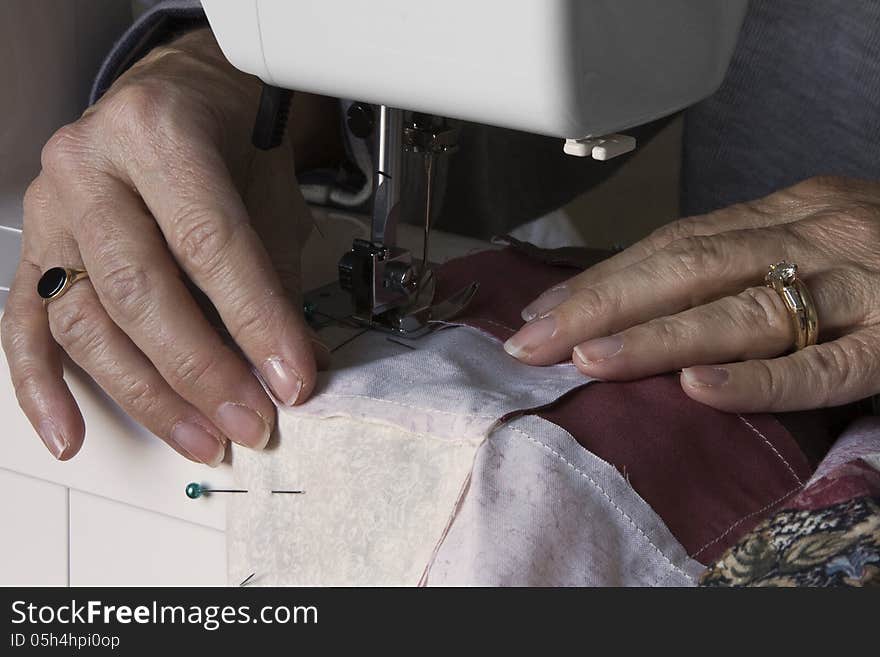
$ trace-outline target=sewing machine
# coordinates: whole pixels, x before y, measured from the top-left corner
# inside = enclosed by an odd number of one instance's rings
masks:
[[[746,0],[647,3],[630,0],[476,0],[343,2],[339,0],[202,0],[221,44],[231,62],[271,84],[373,103],[374,140],[382,133],[382,104],[386,105],[386,135],[396,135],[410,124],[389,106],[552,135],[575,156],[609,157],[628,144],[601,138],[679,109],[709,94],[722,79]],[[66,378],[87,422],[89,434],[83,450],[73,461],[61,463],[50,457],[16,403],[4,355],[0,353],[0,413],[5,425],[0,445],[0,495],[17,503],[0,505],[5,540],[0,548],[0,583],[70,585],[219,585],[227,582],[225,500],[218,496],[195,503],[183,494],[186,482],[203,481],[218,487],[236,487],[228,463],[215,470],[186,461],[121,412],[78,368],[68,368]],[[0,26],[10,26],[0,76],[12,81],[16,94],[0,96],[0,112],[10,126],[3,136],[6,176],[0,179],[0,312],[19,251],[20,199],[25,185],[39,170],[39,149],[54,129],[78,116],[94,69],[130,19],[126,3],[93,0],[52,4],[53,20],[46,20],[40,2],[2,2]],[[341,255],[361,227],[319,214],[315,217],[324,235],[306,246],[304,289],[316,288],[334,276],[334,271],[319,272],[316,263],[326,260],[319,247]],[[412,241],[411,252],[423,241],[411,225],[393,233],[396,217],[380,201],[376,229],[367,242],[398,248]],[[474,244],[434,232],[431,252],[454,257],[473,250]],[[403,136],[384,153],[404,153]]]
[[[441,3],[382,0],[355,2],[343,0],[257,0],[247,3],[224,0],[203,0],[203,6],[223,52],[233,65],[262,79],[266,85],[358,100],[348,112],[348,123],[356,137],[374,140],[374,202],[370,240],[357,240],[339,262],[339,282],[347,308],[338,308],[340,296],[326,290],[309,304],[336,305],[323,314],[350,317],[364,325],[412,337],[425,331],[431,321],[448,319],[465,306],[477,289],[473,284],[442,300],[435,300],[428,256],[435,161],[455,151],[457,128],[448,117],[558,137],[566,154],[605,160],[635,149],[635,140],[619,132],[670,114],[707,97],[722,82],[746,8],[746,0],[671,0],[661,3],[638,0],[445,0]],[[396,242],[400,205],[402,160],[405,152],[422,155],[426,180],[423,252],[420,262]]]

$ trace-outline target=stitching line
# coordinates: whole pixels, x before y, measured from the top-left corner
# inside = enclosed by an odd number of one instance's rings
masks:
[[[347,420],[361,424],[395,430],[413,437],[422,438],[433,441],[439,442],[444,445],[456,447],[461,446],[471,446],[485,439],[481,437],[449,438],[442,435],[421,432],[412,430],[393,421],[387,421],[380,418],[371,418],[339,413],[317,415],[305,414],[291,414],[287,417],[312,421],[320,421],[338,419]],[[287,409],[279,408],[280,412]]]
[[[713,545],[722,539],[738,526],[748,519],[769,509],[789,497],[803,488],[803,485],[799,485],[765,506],[744,516],[734,523],[725,531],[720,535],[689,556],[695,559],[700,554]]]
[[[736,415],[749,429],[763,440],[763,441],[784,464],[790,473],[799,485],[803,486],[804,482],[800,479],[790,464],[767,438],[763,433],[759,431],[756,427],[741,415]]]
[[[517,330],[499,322],[486,318],[478,318],[467,318],[467,322],[485,322],[502,328],[513,333],[517,332]],[[464,325],[467,326],[467,324]]]
[[[695,580],[692,576],[677,565],[651,540],[643,530],[610,496],[601,485],[555,450],[550,446],[534,438],[524,431],[508,425],[506,428],[525,436],[528,440],[546,450],[583,478],[590,482],[608,501],[637,531],[648,543],[673,569],[686,577],[689,581],[694,582]],[[663,577],[658,577],[655,581],[659,581]]]
[[[474,418],[492,420],[498,420],[498,415],[482,415],[461,413],[436,409],[418,407],[390,400],[376,398],[363,395],[341,394],[322,392],[320,397],[348,398],[361,399],[389,404],[413,410],[423,411],[429,413],[436,413],[465,418],[469,417]]]

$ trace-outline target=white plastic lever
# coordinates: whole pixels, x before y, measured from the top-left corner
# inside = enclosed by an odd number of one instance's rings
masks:
[[[590,156],[596,160],[605,161],[634,150],[636,146],[636,139],[630,136],[621,134],[612,134],[599,137],[591,137],[580,139],[566,139],[563,151],[567,154],[578,157],[585,157]]]

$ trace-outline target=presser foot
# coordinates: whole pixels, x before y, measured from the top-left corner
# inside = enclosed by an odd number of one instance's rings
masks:
[[[474,282],[462,288],[445,299],[435,302],[436,282],[432,269],[428,268],[421,275],[417,292],[410,303],[387,309],[377,314],[357,313],[350,291],[342,288],[337,281],[305,295],[304,310],[306,318],[314,329],[319,330],[331,325],[366,328],[385,332],[411,339],[420,337],[451,320],[465,309],[473,298],[478,288],[478,283]]]
[[[399,308],[393,308],[370,318],[354,318],[363,324],[379,330],[387,331],[406,338],[417,338],[427,333],[441,324],[451,320],[465,309],[474,296],[478,288],[478,282],[471,283],[444,300],[434,303],[435,289],[435,281],[432,269],[426,269],[423,274],[419,292],[411,305]]]

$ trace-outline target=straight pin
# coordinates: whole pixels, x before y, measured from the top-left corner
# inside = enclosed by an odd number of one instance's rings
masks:
[[[305,491],[301,490],[271,490],[271,493],[276,494],[304,494]]]
[[[371,329],[366,328],[361,331],[340,343],[334,347],[329,350],[331,354],[336,351],[342,347],[350,343],[356,339],[360,337],[366,333]]]
[[[201,485],[195,482],[190,482],[185,489],[186,496],[193,500],[199,498],[204,495],[214,493],[247,493],[247,490],[235,489],[211,489],[202,487]]]
[[[254,577],[256,573],[254,572],[253,572],[246,578],[241,582],[239,586],[243,587]]]
[[[415,350],[417,349],[413,346],[400,341],[394,339],[390,337],[387,337],[386,340],[390,342],[406,348],[411,350]]]
[[[348,321],[320,311],[315,307],[312,308],[313,315],[322,317],[334,322],[338,325],[345,328],[360,328],[362,327],[354,322]]]

